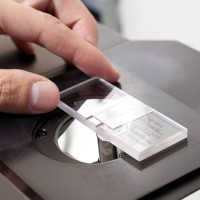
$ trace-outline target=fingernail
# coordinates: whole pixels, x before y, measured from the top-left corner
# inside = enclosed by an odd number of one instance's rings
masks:
[[[106,80],[107,80],[112,83],[118,81],[120,77],[120,72],[118,70],[114,65],[110,64],[110,67],[112,68],[110,68],[112,72],[113,73],[106,73],[105,77],[103,78]]]
[[[28,6],[32,6],[35,2],[36,4],[36,0],[25,0],[27,1],[23,1],[22,4]]]
[[[120,74],[118,69],[112,64],[111,65],[112,67],[114,72],[115,72],[118,77]]]
[[[59,98],[59,91],[56,85],[52,82],[48,80],[41,80],[43,81],[39,81],[33,84],[30,93],[30,109],[39,113],[41,112],[45,112],[50,111],[56,108],[58,104]]]

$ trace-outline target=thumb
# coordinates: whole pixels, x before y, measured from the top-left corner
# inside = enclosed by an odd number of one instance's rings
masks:
[[[58,104],[59,98],[59,91],[56,85],[45,77],[21,70],[12,69],[10,70],[0,69],[0,111],[3,112],[15,113],[26,114],[31,114],[44,113],[50,111],[56,108]]]

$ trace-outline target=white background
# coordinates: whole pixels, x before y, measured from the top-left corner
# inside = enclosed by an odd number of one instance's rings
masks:
[[[118,13],[120,21],[121,33],[126,37],[130,39],[139,40],[176,40],[188,45],[200,51],[200,0],[118,0]]]

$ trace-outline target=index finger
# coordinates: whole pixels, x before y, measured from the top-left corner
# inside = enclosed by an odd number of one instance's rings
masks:
[[[85,73],[90,76],[96,76],[101,77],[111,82],[117,81],[119,77],[118,71],[116,70],[99,50],[73,33],[69,28],[62,23],[56,18],[48,14],[39,11],[32,8],[20,5],[20,4],[5,0],[0,0],[0,32],[7,34],[13,37],[18,39],[36,43],[46,48],[57,55],[62,57],[66,60],[71,62],[76,65],[79,69]]]

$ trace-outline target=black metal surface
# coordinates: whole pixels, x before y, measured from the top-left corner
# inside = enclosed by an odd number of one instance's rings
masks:
[[[4,161],[10,168],[39,194],[42,198],[50,200],[61,199],[74,199],[113,200],[120,199],[129,200],[141,198],[166,186],[181,178],[181,181],[187,183],[187,174],[191,173],[199,168],[200,164],[199,156],[200,150],[199,124],[200,118],[200,114],[194,110],[192,106],[196,96],[192,96],[191,91],[185,91],[185,96],[188,97],[187,101],[191,102],[191,106],[188,102],[185,106],[184,96],[174,95],[165,89],[170,95],[161,90],[151,86],[140,79],[136,74],[146,70],[147,64],[151,67],[155,65],[156,61],[148,60],[145,53],[148,49],[144,42],[136,43],[137,47],[133,52],[131,48],[136,46],[132,43],[128,43],[119,37],[119,41],[108,43],[110,42],[103,41],[108,45],[106,53],[113,63],[117,63],[121,73],[121,77],[120,81],[122,89],[146,103],[169,117],[185,126],[189,129],[189,136],[187,142],[180,143],[140,163],[129,157],[117,159],[113,161],[100,164],[87,164],[60,162],[59,159],[49,157],[42,153],[35,147],[32,133],[38,122],[45,116],[49,117],[51,115],[37,115],[33,116],[2,114],[0,116],[0,159]],[[66,68],[62,71],[59,66],[63,65],[63,60],[61,64],[59,59],[58,64],[54,63],[51,75],[53,81],[58,84],[59,88],[63,89],[88,78],[74,68]],[[41,66],[40,62],[46,62],[43,74],[48,74],[48,64],[57,58],[46,52],[43,55],[43,49],[38,48],[41,54],[37,54],[35,60],[26,65],[34,71],[34,66]],[[155,71],[156,76],[152,76],[152,83],[155,84],[156,80],[161,80],[160,76],[164,72],[159,67],[163,67],[162,60],[166,68],[171,66],[171,62],[165,63],[166,56],[158,57],[160,61],[157,66],[161,71]],[[166,49],[166,41],[159,43],[159,50],[154,52],[156,56],[163,48],[166,52],[171,51],[170,44],[175,50],[177,43],[169,43],[169,49]],[[8,55],[10,51],[13,47],[6,45],[8,41],[3,38],[1,42],[5,45],[0,47],[4,55]],[[167,79],[163,79],[162,84],[171,84],[171,88],[177,88],[177,84],[173,84]],[[5,57],[0,57],[0,66],[7,67]],[[193,186],[185,190],[189,193],[199,186],[196,181]],[[102,37],[113,33],[106,30],[102,29]],[[22,61],[18,58],[13,61],[16,66],[21,65]],[[49,133],[44,126],[40,137]],[[186,192],[180,192],[179,197],[186,195]],[[177,56],[177,63],[181,62],[181,57]],[[140,49],[140,56],[137,56],[137,49]],[[153,48],[156,43],[148,43]],[[170,199],[176,199],[177,196],[172,195]],[[139,66],[143,67],[143,70],[133,66]],[[194,90],[198,93],[198,87]],[[53,138],[47,138],[53,142]],[[145,64],[138,65],[137,62]],[[55,115],[52,122],[56,120]],[[186,93],[190,94],[190,99]],[[57,66],[59,73],[56,72]],[[8,67],[12,65],[11,61]],[[181,66],[179,69],[181,74]]]
[[[29,198],[33,200],[42,200],[42,198],[29,186],[17,175],[10,169],[1,161],[0,162],[0,177],[1,189],[9,191],[8,193],[7,191],[7,198],[5,195],[3,198],[3,193],[1,190],[0,197],[2,198],[7,199],[9,198],[10,200],[12,196],[13,199],[25,199]]]
[[[121,46],[113,48],[110,50],[106,50],[105,53],[114,63],[120,66],[124,66],[124,68],[131,72],[133,76],[135,75],[140,77],[144,80],[153,85],[157,88],[159,88],[175,98],[179,100],[195,110],[200,111],[200,94],[199,96],[200,86],[199,82],[200,68],[199,66],[200,60],[199,52],[188,47],[178,42],[172,41],[133,41],[128,43],[120,45]]]

